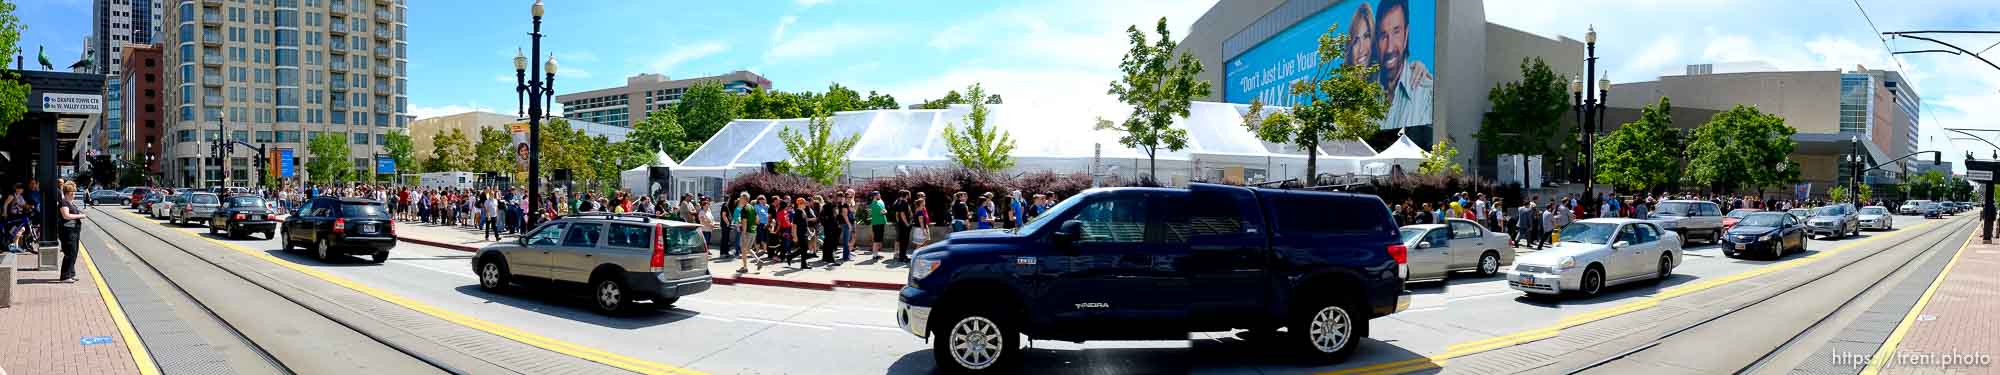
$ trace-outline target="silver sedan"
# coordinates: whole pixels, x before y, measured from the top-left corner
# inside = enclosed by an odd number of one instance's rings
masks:
[[[1450,219],[1444,224],[1426,224],[1405,226],[1400,229],[1401,238],[1409,253],[1408,262],[1409,280],[1416,281],[1443,279],[1451,272],[1464,271],[1473,271],[1482,276],[1491,276],[1499,273],[1505,265],[1512,264],[1516,255],[1506,234],[1494,232],[1473,221],[1460,219]]]
[[[1860,209],[1859,214],[1860,227],[1864,229],[1879,230],[1894,230],[1894,217],[1889,209],[1883,206],[1868,206]]]
[[[1654,222],[1634,219],[1610,219],[1600,218],[1578,221],[1562,228],[1558,245],[1552,248],[1522,256],[1508,276],[1509,286],[1532,295],[1558,295],[1567,292],[1579,292],[1586,296],[1595,296],[1608,286],[1645,280],[1665,280],[1682,260],[1682,251],[1678,234],[1660,229]]]

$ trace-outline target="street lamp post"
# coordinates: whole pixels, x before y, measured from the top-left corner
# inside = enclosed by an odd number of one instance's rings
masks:
[[[517,81],[517,105],[524,96],[527,108],[525,114],[529,123],[529,137],[528,141],[529,153],[527,180],[529,200],[528,216],[531,223],[539,220],[542,207],[539,178],[539,156],[541,118],[545,109],[543,105],[543,97],[554,97],[553,83],[558,65],[552,55],[548,57],[546,64],[546,78],[541,71],[545,68],[520,53],[519,49],[513,60]],[[537,0],[531,7],[532,24],[530,55],[537,59],[541,58],[541,40],[543,35],[540,31],[544,8],[541,0]]]
[[[1858,136],[1850,136],[1851,151],[1848,157],[1851,167],[1852,172],[1850,177],[1848,193],[1851,198],[1850,201],[1857,207],[1861,206],[1859,194],[1859,186],[1861,182],[1861,178],[1862,168],[1865,158],[1861,153]]]
[[[1581,199],[1586,207],[1594,207],[1597,203],[1594,198],[1594,143],[1596,135],[1601,131],[1606,102],[1611,85],[1609,78],[1597,78],[1595,66],[1598,58],[1595,54],[1596,33],[1593,25],[1586,34],[1586,77],[1573,79],[1569,86],[1573,99],[1573,109],[1577,112],[1581,133],[1581,143],[1585,152],[1582,161],[1584,182],[1586,189]]]

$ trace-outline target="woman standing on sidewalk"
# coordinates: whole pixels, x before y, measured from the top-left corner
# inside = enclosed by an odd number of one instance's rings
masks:
[[[60,222],[58,230],[61,251],[63,256],[60,271],[60,281],[66,283],[72,283],[76,282],[75,264],[78,257],[81,221],[85,216],[73,203],[76,186],[73,181],[65,181],[60,183],[61,187],[61,196],[56,206],[58,210]]]
[[[912,237],[913,242],[912,249],[923,247],[929,240],[930,231],[929,229],[932,223],[928,208],[927,199],[925,193],[921,192],[917,192],[913,206],[915,211],[914,217],[915,233]]]

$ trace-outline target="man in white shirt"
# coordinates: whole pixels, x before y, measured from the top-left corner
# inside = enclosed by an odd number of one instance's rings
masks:
[[[1385,116],[1382,129],[1395,129],[1432,124],[1432,92],[1433,80],[1430,71],[1422,61],[1409,60],[1408,4],[1403,0],[1382,1],[1377,17],[1375,37],[1376,41],[1375,55],[1382,74],[1384,92],[1391,106]]]

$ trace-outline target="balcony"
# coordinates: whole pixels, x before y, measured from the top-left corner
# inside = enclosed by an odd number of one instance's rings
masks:
[[[207,66],[222,66],[225,61],[223,55],[217,53],[213,54],[204,54],[201,60],[202,65]]]
[[[394,40],[395,36],[391,28],[384,25],[378,24],[375,31],[375,36],[377,39],[388,40]]]
[[[221,6],[224,4],[224,0],[203,0],[202,3],[205,6]]]
[[[222,44],[223,40],[220,33],[210,30],[204,30],[201,40],[204,45],[215,46],[219,46]]]
[[[346,22],[338,20],[329,23],[328,32],[329,34],[338,35],[346,35],[349,31]]]
[[[224,22],[223,16],[217,12],[204,12],[201,19],[203,25],[219,25]]]
[[[204,74],[201,80],[204,87],[222,87],[223,81],[219,75],[211,74]]]
[[[380,57],[387,58],[390,54],[390,50],[386,47],[378,46],[374,48],[374,52],[375,56]]]
[[[224,101],[222,97],[219,93],[211,93],[205,96],[204,97],[203,103],[208,106],[222,106]]]
[[[378,9],[375,13],[375,18],[384,21],[393,20],[393,14],[389,11],[385,9]]]
[[[378,67],[374,69],[374,71],[376,76],[381,77],[393,77],[393,72],[389,69],[385,67]]]

